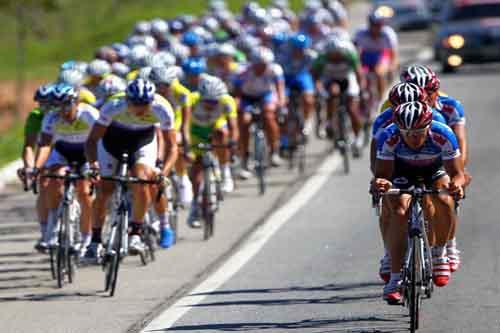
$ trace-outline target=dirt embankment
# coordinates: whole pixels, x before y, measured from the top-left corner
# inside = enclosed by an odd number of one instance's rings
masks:
[[[16,89],[16,85],[15,81],[0,81],[0,134],[8,130],[17,119],[24,120],[29,112],[32,110],[35,105],[33,98],[34,93],[39,85],[43,84],[43,81],[29,81],[25,83],[25,88],[22,97],[22,104],[23,106],[19,114],[16,113],[16,100],[17,96]]]

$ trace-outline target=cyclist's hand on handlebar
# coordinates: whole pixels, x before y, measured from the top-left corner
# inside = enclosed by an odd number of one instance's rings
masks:
[[[381,178],[377,178],[373,180],[371,184],[372,193],[384,193],[388,191],[392,186],[392,184],[389,180]]]
[[[464,196],[464,191],[463,186],[455,184],[453,181],[451,181],[448,186],[448,190],[449,194],[453,196],[457,199],[462,199]]]
[[[99,174],[100,176],[100,168],[98,163],[94,162],[89,165],[86,165],[82,173],[83,175],[84,176],[90,180],[92,184],[96,184],[100,179]]]

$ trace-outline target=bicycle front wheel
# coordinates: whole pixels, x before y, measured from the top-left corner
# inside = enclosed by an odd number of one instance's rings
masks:
[[[255,130],[254,144],[255,164],[255,168],[256,174],[258,178],[259,184],[259,192],[262,196],[266,191],[265,172],[265,143],[264,141],[265,137],[264,132],[260,129]]]
[[[124,226],[126,225],[127,213],[125,210],[119,213],[119,222],[116,228],[115,240],[113,244],[113,254],[111,263],[111,267],[110,296],[113,297],[116,289],[121,258],[122,254],[121,253],[123,234],[127,230],[124,230]]]
[[[409,303],[410,325],[410,331],[415,332],[419,327],[419,318],[420,304],[421,298],[420,289],[422,282],[422,273],[421,240],[416,235],[413,239],[413,250],[411,263],[410,267],[411,271],[410,296]]]

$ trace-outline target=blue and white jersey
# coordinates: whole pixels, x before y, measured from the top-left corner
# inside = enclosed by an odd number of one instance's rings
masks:
[[[51,111],[43,120],[42,127],[42,132],[53,137],[53,143],[61,142],[79,144],[83,144],[87,139],[92,127],[99,117],[99,111],[90,105],[81,102],[77,107],[77,111],[75,120],[71,122],[67,122],[62,116],[60,112]]]
[[[278,53],[277,57],[277,61],[282,67],[286,76],[292,76],[300,73],[309,72],[313,63],[317,56],[316,52],[312,50],[305,50],[304,54],[301,58],[293,57],[293,51],[291,47],[286,47],[283,51]]]
[[[372,128],[372,137],[376,140],[378,140],[378,136],[390,125],[394,122],[392,121],[393,117],[393,108],[389,108],[377,116],[373,123]],[[433,108],[433,120],[443,124],[447,124],[447,123],[444,117],[440,112]]]
[[[439,96],[436,104],[436,108],[438,109],[446,120],[447,125],[451,127],[460,124],[465,125],[466,120],[463,107],[461,103],[457,100],[451,97],[447,96]]]
[[[426,167],[442,161],[458,158],[460,154],[458,143],[456,137],[451,129],[447,125],[433,121],[427,138],[423,146],[418,150],[413,150],[405,143],[397,126],[393,124],[386,128],[380,135],[377,141],[377,159],[384,160],[397,160],[411,167]]]
[[[385,50],[390,49],[398,49],[398,40],[397,35],[393,29],[388,26],[384,26],[381,33],[380,38],[374,39],[370,33],[368,28],[362,29],[357,32],[354,38],[354,42],[357,47],[363,52],[370,53],[379,53]]]
[[[237,77],[234,83],[234,87],[241,89],[243,95],[258,98],[271,92],[276,93],[275,85],[284,79],[284,75],[282,67],[278,64],[275,63],[268,66],[266,71],[261,75],[257,75],[250,65],[240,74]]]

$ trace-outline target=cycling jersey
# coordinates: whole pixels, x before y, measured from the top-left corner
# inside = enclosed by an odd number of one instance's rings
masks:
[[[342,62],[334,63],[329,61],[327,55],[322,55],[314,62],[313,67],[313,72],[321,74],[321,80],[324,82],[332,80],[339,80],[346,79],[348,76],[356,71],[360,64],[359,58],[356,51],[354,47],[352,49],[345,53],[345,56]]]
[[[368,27],[357,32],[354,38],[354,42],[360,51],[361,56],[360,56],[362,64],[369,67],[373,67],[383,60],[387,50],[396,50],[398,46],[398,42],[397,35],[393,29],[387,25],[382,28],[381,35],[375,40],[370,33]]]
[[[99,117],[99,111],[90,105],[83,103],[79,103],[77,107],[76,119],[70,123],[65,120],[60,112],[49,112],[43,120],[42,128],[42,132],[52,136],[55,143],[60,141],[70,143],[83,143],[86,141],[92,127],[95,122]]]
[[[79,90],[79,102],[86,103],[86,104],[95,105],[96,101],[96,98],[94,94],[88,89],[84,87],[81,87]]]
[[[218,102],[217,108],[213,110],[208,110],[203,107],[203,103],[201,101],[201,97],[199,93],[193,93],[191,98],[193,106],[192,107],[192,123],[198,125],[207,127],[212,126],[216,126],[217,122],[225,121],[229,118],[237,118],[237,111],[236,104],[234,100],[231,96],[227,94],[221,97]]]
[[[390,125],[393,123],[393,108],[388,108],[382,113],[377,116],[373,123],[372,128],[372,137],[376,140],[381,133]],[[433,120],[446,125],[446,120],[440,112],[433,108]]]
[[[407,145],[402,138],[398,127],[394,123],[386,128],[379,136],[377,142],[377,159],[397,161],[399,165],[414,168],[420,168],[429,167],[435,165],[441,165],[442,161],[455,159],[460,156],[459,148],[456,137],[453,132],[447,125],[432,121],[428,136],[423,146],[417,150],[414,150]]]
[[[221,79],[225,82],[227,86],[229,91],[233,91],[233,84],[237,77],[242,72],[243,68],[236,62],[232,62],[230,65],[229,71],[224,68],[219,67],[215,67],[211,68],[210,73],[212,75],[217,77]]]
[[[292,76],[304,72],[308,72],[317,56],[316,52],[312,50],[306,50],[301,58],[294,57],[292,54],[293,50],[287,48],[278,54],[277,58],[278,62],[284,70],[285,76]]]
[[[42,126],[42,124],[45,114],[37,107],[30,112],[25,123],[24,130],[24,135],[26,136],[40,133]]]
[[[250,66],[238,76],[234,83],[234,86],[241,89],[243,95],[248,97],[259,98],[271,92],[275,94],[275,85],[284,80],[283,68],[278,64],[275,63],[267,66],[266,72],[262,75],[256,75],[254,70]]]
[[[446,120],[448,126],[452,127],[456,125],[465,125],[466,121],[462,104],[457,100],[451,97],[439,96],[435,107],[439,110]]]
[[[168,101],[160,95],[156,94],[152,106],[152,110],[151,112],[139,117],[128,112],[128,104],[125,98],[120,98],[112,99],[103,106],[101,110],[100,116],[97,122],[101,125],[108,127],[113,122],[118,126],[131,131],[138,131],[153,127],[154,126],[159,124],[162,130],[169,130],[173,128],[174,114],[172,107]]]

